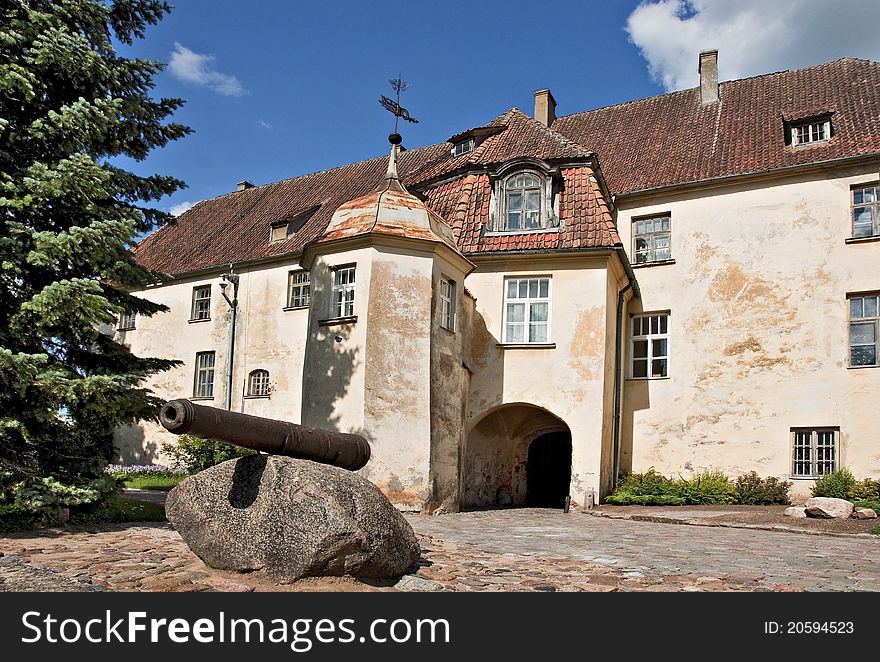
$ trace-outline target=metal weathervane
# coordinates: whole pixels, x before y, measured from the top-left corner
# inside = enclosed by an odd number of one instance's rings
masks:
[[[399,118],[412,123],[418,123],[418,120],[412,117],[407,109],[403,108],[399,103],[401,92],[405,91],[409,88],[409,83],[404,82],[398,75],[398,79],[390,79],[389,82],[396,95],[396,101],[389,98],[383,95],[380,96],[380,104],[395,116],[394,133],[397,133],[398,122]]]

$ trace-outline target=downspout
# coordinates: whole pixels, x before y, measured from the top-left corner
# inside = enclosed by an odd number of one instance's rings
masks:
[[[613,458],[612,491],[616,488],[619,472],[620,433],[622,406],[622,395],[623,381],[622,377],[623,343],[623,316],[625,297],[628,291],[634,290],[636,296],[640,295],[635,276],[626,254],[622,246],[616,246],[615,249],[627,276],[627,285],[618,292],[616,315],[614,378],[614,409],[613,432]]]
[[[222,275],[222,280],[231,282],[233,287],[233,295],[231,301],[226,292],[227,282],[221,283],[221,292],[223,297],[231,308],[231,317],[230,324],[228,328],[227,349],[226,376],[226,396],[225,409],[231,411],[233,382],[234,353],[238,303],[239,275],[232,272],[232,264],[230,264],[230,272]]]

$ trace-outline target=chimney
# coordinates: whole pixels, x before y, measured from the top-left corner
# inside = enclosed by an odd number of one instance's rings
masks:
[[[713,103],[719,100],[718,69],[717,62],[718,54],[717,50],[700,51],[698,71],[700,75],[700,86],[701,102],[705,104]]]
[[[239,181],[237,184],[237,191],[242,191],[246,189],[253,188],[254,186],[251,182],[244,180],[243,181]]]
[[[543,89],[534,92],[535,99],[534,108],[534,119],[544,125],[550,127],[556,118],[555,112],[556,102],[552,94],[549,89]]]

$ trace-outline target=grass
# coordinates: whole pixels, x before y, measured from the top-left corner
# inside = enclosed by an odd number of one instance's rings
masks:
[[[155,503],[114,495],[98,508],[92,511],[75,513],[71,515],[69,524],[91,524],[150,521],[166,521],[164,506]]]
[[[147,475],[141,476],[136,476],[126,479],[123,484],[126,488],[138,489],[168,491],[175,487],[175,486],[188,476],[184,474],[170,476],[164,476],[160,475],[154,476]]]
[[[878,523],[868,532],[871,534],[876,535],[880,535],[880,523]]]

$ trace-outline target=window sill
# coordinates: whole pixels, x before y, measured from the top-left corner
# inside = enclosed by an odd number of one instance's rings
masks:
[[[625,378],[625,381],[661,381],[668,380],[672,379],[668,376],[666,377],[629,377]]]
[[[352,324],[356,322],[358,318],[355,314],[354,316],[341,317],[325,319],[318,321],[318,325],[326,327],[339,325]]]
[[[850,370],[871,369],[872,368],[880,368],[880,364],[876,364],[872,365],[863,365],[859,366],[847,365],[847,369]]]
[[[214,397],[212,396],[197,396],[199,397],[194,396],[194,397],[187,398],[191,401],[210,401],[214,399]]]
[[[556,343],[496,343],[496,346],[506,350],[509,349],[556,349]]]
[[[268,395],[245,395],[244,394],[243,399],[247,400],[254,399],[269,399],[270,395],[266,394]]]
[[[652,261],[643,263],[635,264],[631,264],[632,269],[636,269],[650,267],[661,266],[674,264],[676,263],[675,259],[667,259],[669,260]]]
[[[455,335],[456,331],[453,329],[451,329],[442,325],[438,325],[440,329],[450,334]]]
[[[555,227],[551,227],[528,230],[498,230],[486,231],[483,233],[483,237],[521,235],[526,235],[552,233],[557,233],[561,232],[561,228],[557,226]]]
[[[125,328],[119,328],[115,330],[118,332],[126,332],[135,330],[135,327],[127,327]]]
[[[310,305],[305,305],[303,306],[289,306],[283,307],[283,311],[308,310],[309,306]]]
[[[189,319],[188,322],[190,324],[203,322],[207,322],[211,320],[210,316],[209,318]]]
[[[845,239],[845,244],[852,244],[869,243],[876,242],[880,241],[880,235],[871,235],[873,236],[861,237],[852,237]]]
[[[788,480],[793,480],[800,481],[798,480],[809,481],[814,481],[818,480],[821,476],[788,476]]]

